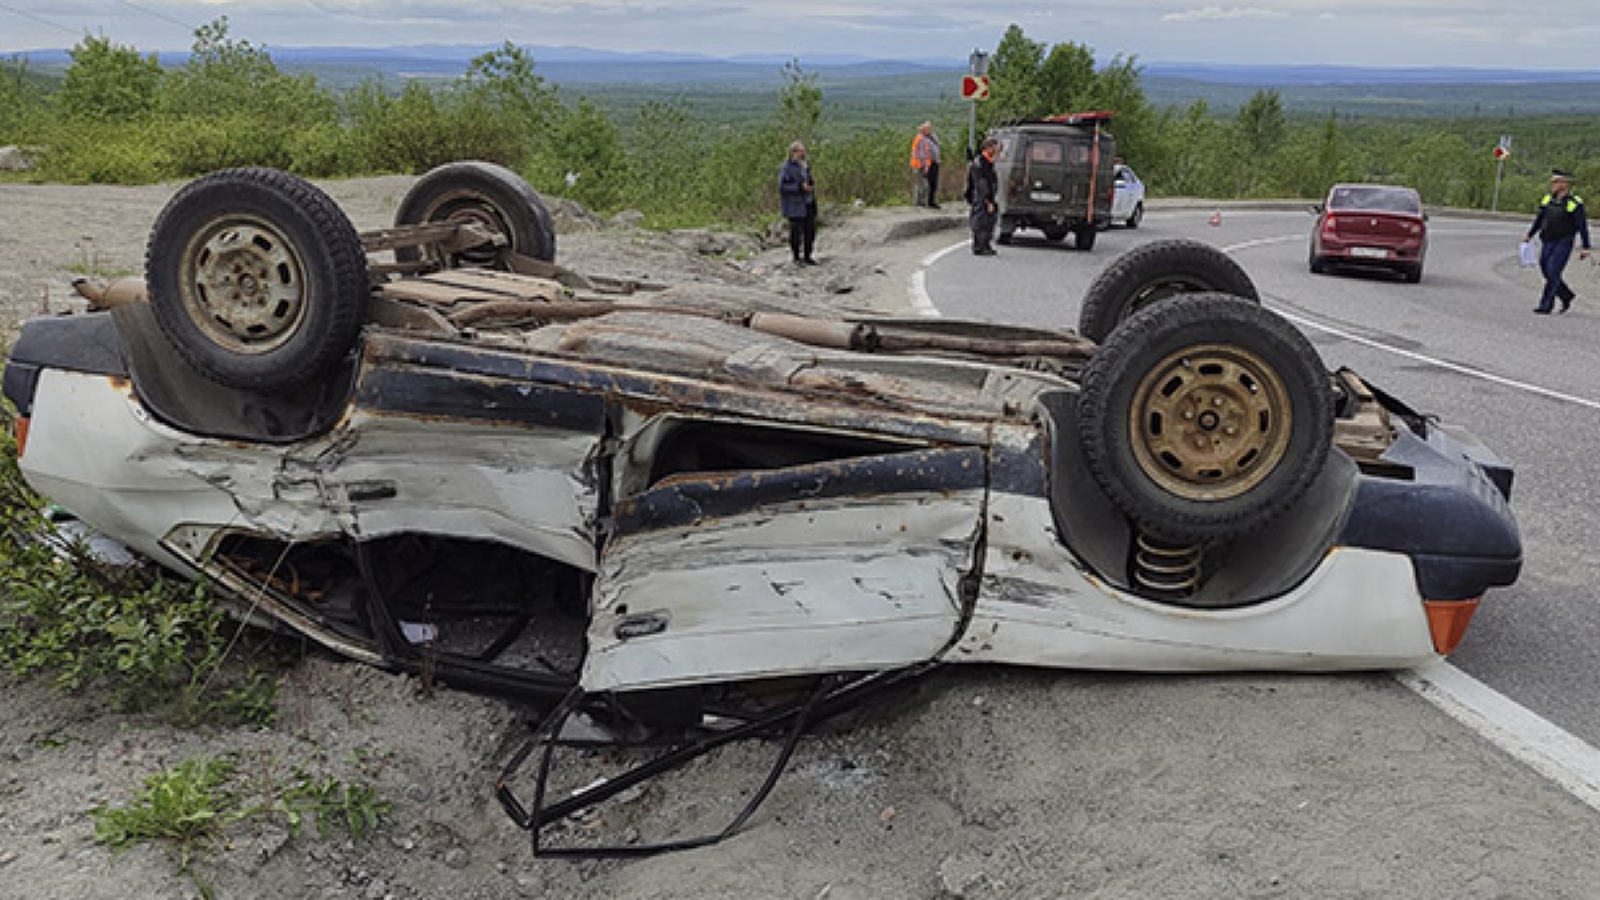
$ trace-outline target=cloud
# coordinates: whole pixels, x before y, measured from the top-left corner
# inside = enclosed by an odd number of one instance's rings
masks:
[[[1165,22],[1212,21],[1221,20],[1247,20],[1285,18],[1289,15],[1282,10],[1272,10],[1255,7],[1226,7],[1210,6],[1164,14],[1159,19]]]

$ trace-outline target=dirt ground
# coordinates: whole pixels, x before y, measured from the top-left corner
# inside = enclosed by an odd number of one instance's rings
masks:
[[[63,697],[45,684],[0,677],[0,898],[193,898],[205,887],[217,898],[632,898],[897,900],[901,898],[1387,898],[1591,898],[1600,879],[1600,814],[1553,787],[1386,676],[1140,677],[1000,669],[948,669],[804,740],[773,794],[738,835],[711,847],[634,860],[541,859],[491,796],[496,775],[527,734],[527,709],[441,687],[424,693],[415,679],[309,655],[286,676],[275,728],[180,731],[151,718],[114,713],[92,696]],[[560,261],[586,272],[771,290],[799,302],[886,312],[905,310],[907,277],[923,254],[959,238],[960,216],[903,209],[824,217],[817,268],[788,266],[786,249],[726,235],[587,228],[581,216],[563,216]],[[162,848],[145,845],[114,856],[93,840],[93,806],[125,803],[146,776],[187,759],[230,753],[257,783],[282,783],[298,766],[375,784],[393,811],[376,833],[360,840],[291,833],[279,825],[240,825],[182,875]],[[77,188],[0,185],[0,323],[75,308],[71,276],[137,274],[148,229],[172,188]],[[728,747],[557,831],[556,839],[599,833],[634,842],[717,830],[762,781],[778,747],[756,742]],[[392,177],[326,185],[361,228],[386,225],[409,180]],[[581,785],[622,765],[617,753],[586,753],[564,760],[562,784]]]

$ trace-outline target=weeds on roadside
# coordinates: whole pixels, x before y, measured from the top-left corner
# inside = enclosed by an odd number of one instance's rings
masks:
[[[145,842],[166,843],[180,872],[189,876],[204,896],[212,893],[193,866],[210,846],[226,840],[229,827],[241,821],[256,818],[282,818],[294,838],[299,838],[308,822],[314,822],[319,836],[325,837],[339,828],[356,841],[375,830],[389,814],[392,806],[371,785],[350,783],[329,775],[318,775],[296,768],[287,784],[273,780],[245,782],[235,756],[192,759],[148,777],[129,803],[121,806],[100,805],[88,811],[95,821],[95,839],[117,852]]]
[[[232,761],[224,758],[191,760],[146,778],[143,787],[129,804],[121,807],[97,806],[89,812],[96,821],[95,838],[116,851],[147,841],[163,840],[171,843],[180,871],[188,872],[196,854],[206,843],[220,839],[227,824],[243,816],[227,783],[234,772]]]
[[[353,839],[358,840],[378,827],[391,810],[391,802],[380,797],[375,789],[368,785],[351,784],[329,776],[316,776],[297,770],[294,780],[279,796],[273,810],[286,818],[292,836],[298,837],[308,819],[314,819],[319,836],[325,837],[336,828],[341,828]]]

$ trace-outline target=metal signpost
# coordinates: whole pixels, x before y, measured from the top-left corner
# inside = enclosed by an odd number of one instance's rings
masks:
[[[1508,134],[1500,137],[1499,142],[1492,153],[1497,165],[1496,176],[1493,193],[1491,211],[1498,212],[1498,198],[1502,179],[1505,160],[1511,155],[1512,136]]]
[[[970,101],[969,134],[967,159],[972,160],[976,155],[976,101],[989,99],[989,80],[987,76],[988,54],[975,48],[969,57],[969,75],[962,77],[962,97]]]

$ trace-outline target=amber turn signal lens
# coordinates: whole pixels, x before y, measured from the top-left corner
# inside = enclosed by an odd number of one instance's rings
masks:
[[[1472,618],[1482,597],[1463,600],[1448,601],[1425,600],[1424,604],[1431,635],[1436,651],[1442,655],[1450,655],[1464,637]]]

